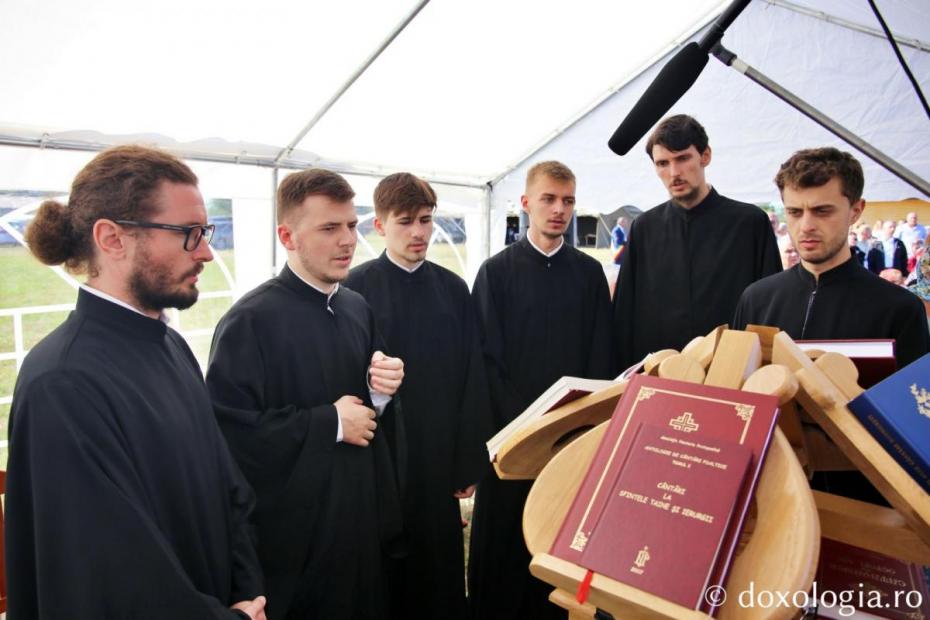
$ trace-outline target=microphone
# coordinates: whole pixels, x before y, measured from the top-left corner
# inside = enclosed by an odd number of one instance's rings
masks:
[[[684,46],[663,68],[608,141],[608,147],[618,155],[625,155],[668,110],[687,92],[701,74],[709,59],[708,53],[721,39],[726,29],[747,6],[751,0],[734,0],[712,25],[699,43],[691,42]]]

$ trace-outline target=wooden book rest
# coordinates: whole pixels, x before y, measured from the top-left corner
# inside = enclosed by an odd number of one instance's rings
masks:
[[[755,495],[755,518],[748,519],[744,532],[745,545],[735,558],[726,587],[733,595],[718,613],[718,618],[790,618],[798,612],[792,608],[741,608],[735,598],[752,584],[756,591],[786,592],[807,591],[813,582],[819,550],[820,531],[817,510],[803,471],[790,444],[781,431],[776,430]],[[523,525],[526,543],[533,557],[529,570],[538,578],[557,587],[550,600],[568,609],[572,618],[592,617],[595,605],[621,619],[655,618],[706,619],[705,615],[601,575],[594,575],[587,605],[574,603],[574,593],[586,572],[584,568],[552,556],[548,553],[607,426],[603,423],[564,447],[540,471],[525,505]],[[791,389],[769,371],[756,378],[761,360],[761,347],[756,334],[716,330],[707,337],[717,342],[715,357],[706,367],[715,384],[742,387],[744,378],[752,391],[782,395]],[[674,357],[669,353],[654,368],[660,376],[682,380],[695,376],[694,366],[683,362],[665,364]],[[692,343],[691,351],[705,351],[704,343]],[[782,370],[774,375],[783,379],[791,374]],[[718,354],[729,358],[715,364]],[[695,360],[702,369],[704,360]]]

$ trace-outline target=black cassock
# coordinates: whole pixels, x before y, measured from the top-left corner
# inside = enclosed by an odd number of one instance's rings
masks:
[[[490,467],[485,442],[492,431],[486,379],[473,304],[466,283],[451,271],[427,261],[411,273],[397,266],[385,254],[352,270],[345,284],[365,297],[375,314],[377,326],[392,354],[404,359],[405,375],[399,394],[406,430],[408,454],[404,515],[410,554],[396,568],[396,580],[392,580],[393,618],[462,618],[465,614],[464,552],[459,502],[452,493],[477,482]]]
[[[851,258],[839,266],[819,275],[818,279],[800,265],[755,283],[743,293],[732,323],[740,330],[750,323],[778,327],[794,339],[824,340],[837,339],[895,339],[895,354],[899,369],[930,351],[930,339],[924,307],[916,295],[873,274]]]
[[[614,330],[620,369],[636,363],[649,353],[664,349],[680,350],[694,337],[707,334],[715,327],[728,322],[744,289],[753,282],[782,269],[776,240],[770,223],[764,212],[755,206],[725,198],[712,189],[704,201],[688,210],[669,201],[645,212],[633,222],[614,300]]]
[[[473,290],[483,334],[483,344],[497,431],[504,426],[563,375],[609,379],[613,372],[613,359],[608,284],[599,262],[566,244],[550,258],[543,255],[524,238],[486,261],[480,269]],[[477,492],[470,549],[469,590],[471,613],[475,619],[564,617],[564,611],[546,601],[552,588],[529,575],[530,557],[523,541],[522,526],[523,505],[532,482],[498,480],[492,471],[482,481]]]
[[[783,272],[766,278],[747,288],[738,304],[733,321],[734,328],[743,329],[748,323],[778,327],[794,339],[828,340],[833,339],[895,339],[895,355],[899,369],[930,351],[930,337],[923,305],[914,294],[877,276],[851,258],[842,264],[820,275],[817,279],[799,264]],[[812,482],[812,488],[865,501],[887,505],[886,501],[859,471],[815,472]]]
[[[255,499],[228,451],[214,418],[199,366],[183,339],[164,324],[81,290],[74,313],[29,353],[19,375],[12,406],[6,498],[5,556],[11,618],[175,618],[192,620],[242,617],[228,606],[264,593],[248,520]]]
[[[281,273],[241,298],[220,321],[215,332],[207,378],[217,417],[234,456],[259,497],[255,515],[259,555],[265,575],[269,618],[369,619],[387,617],[382,561],[401,531],[399,485],[391,449],[395,442],[402,443],[402,424],[390,407],[381,418],[374,439],[367,448],[337,442],[337,414],[333,403],[344,395],[354,395],[372,407],[366,374],[376,342],[372,312],[360,295],[341,286],[330,298],[309,286],[285,266]]]

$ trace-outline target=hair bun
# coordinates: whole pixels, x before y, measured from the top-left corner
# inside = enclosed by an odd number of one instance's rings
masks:
[[[56,200],[46,200],[41,205],[25,231],[25,239],[31,252],[43,263],[47,265],[59,265],[71,259],[74,246],[74,232],[67,207]]]

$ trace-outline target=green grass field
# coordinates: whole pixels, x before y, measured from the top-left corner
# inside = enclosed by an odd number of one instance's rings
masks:
[[[0,251],[0,310],[4,309],[64,304],[73,304],[76,297],[76,290],[49,268],[39,263],[22,247],[2,247]],[[231,297],[202,299],[190,309],[179,313],[181,331],[196,330],[212,330],[233,302]],[[69,315],[67,311],[23,315],[22,319],[24,347],[28,350],[64,320]],[[429,259],[463,276],[463,265],[467,258],[465,244],[452,245],[439,243],[430,248]],[[203,293],[229,290],[230,286],[215,260],[207,265],[201,277],[199,288]],[[16,377],[16,360],[0,360],[0,397],[11,397]],[[0,315],[0,353],[11,353],[15,351],[13,317]],[[206,365],[212,334],[187,336],[188,342],[201,364]],[[0,437],[6,438],[10,403],[2,403],[0,407]],[[377,256],[384,248],[382,237],[373,234],[364,238]],[[370,252],[360,240],[353,266],[370,259]],[[218,252],[234,277],[235,269],[232,249]],[[586,249],[585,251],[602,262],[610,259],[610,249]],[[0,469],[5,469],[6,449],[0,455]]]

